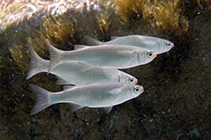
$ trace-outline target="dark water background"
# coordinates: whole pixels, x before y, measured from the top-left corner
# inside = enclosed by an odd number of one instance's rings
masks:
[[[114,19],[110,21],[117,29],[112,31],[108,34],[102,33],[102,36],[98,33],[99,38],[109,40],[110,35],[144,34],[166,38],[174,42],[175,46],[170,52],[160,55],[152,62],[148,64],[130,69],[123,70],[138,78],[139,84],[145,88],[145,92],[137,98],[114,107],[111,112],[107,115],[100,109],[94,109],[84,108],[72,113],[68,104],[60,104],[54,105],[33,116],[29,115],[35,99],[28,85],[30,83],[34,83],[52,91],[58,91],[62,88],[55,85],[55,77],[51,75],[46,75],[46,73],[39,74],[27,81],[25,79],[28,68],[30,56],[27,49],[22,49],[18,52],[20,46],[28,43],[25,37],[36,33],[37,26],[33,26],[29,23],[19,24],[17,28],[12,26],[0,34],[1,57],[0,58],[1,65],[0,78],[1,78],[0,91],[0,131],[1,139],[100,139],[181,139],[211,139],[211,77],[210,73],[211,67],[211,12],[209,8],[204,8],[197,11],[195,15],[188,19],[190,28],[187,34],[179,36],[164,31],[162,32],[148,26],[147,23],[143,23],[123,26],[115,25]],[[84,34],[93,34],[93,24],[94,20],[90,20],[94,13],[90,13],[85,16],[78,16],[78,25],[80,25]],[[81,43],[80,36],[75,37],[75,42]],[[48,51],[43,51],[43,57],[48,55]],[[18,54],[16,60],[12,53]],[[36,35],[33,39],[40,35]]]

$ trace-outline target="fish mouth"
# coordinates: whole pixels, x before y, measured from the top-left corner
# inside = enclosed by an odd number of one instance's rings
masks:
[[[143,86],[139,86],[139,92],[140,94],[144,92],[144,90]]]
[[[144,90],[143,86],[141,86],[139,87],[140,91],[144,92]]]
[[[152,54],[153,59],[154,58],[158,55],[154,52]]]
[[[170,48],[173,48],[174,47],[174,43],[171,43]]]
[[[134,79],[134,84],[137,84],[138,82],[138,80],[136,79]]]

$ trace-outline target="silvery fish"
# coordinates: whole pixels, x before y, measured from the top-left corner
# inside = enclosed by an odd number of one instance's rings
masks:
[[[119,70],[113,69],[95,68],[85,71],[83,70],[90,65],[80,62],[74,61],[70,61],[68,62],[64,62],[56,66],[50,73],[56,75],[58,78],[57,84],[60,85],[70,84],[77,85],[84,85],[92,83],[103,83],[114,82],[129,83],[136,84],[138,80],[134,77],[126,73]],[[29,50],[31,54],[31,58],[30,67],[26,80],[33,76],[39,73],[44,72],[48,72],[50,61],[42,59],[34,50],[31,46],[29,46]]]
[[[107,42],[102,42],[97,40],[93,38],[88,36],[84,36],[84,38],[85,42],[89,45],[129,45],[136,46],[148,49],[153,51],[157,54],[161,54],[167,52],[172,48],[174,47],[174,44],[171,42],[165,39],[163,39],[156,37],[140,35],[127,35],[129,36],[116,37],[112,37],[112,40]]]
[[[91,69],[95,67],[109,68],[118,69],[124,69],[146,64],[150,62],[156,57],[156,53],[152,51],[142,48],[133,46],[119,45],[101,45],[97,47],[86,47],[72,51],[66,51],[60,50],[54,47],[46,41],[47,46],[49,47],[50,55],[50,64],[49,71],[50,71],[58,65],[63,62],[68,61],[80,61],[91,65],[89,66],[92,66],[86,69]]]
[[[37,113],[54,104],[61,103],[70,103],[71,105],[71,111],[75,111],[79,109],[84,107],[95,108],[103,108],[106,113],[110,112],[113,106],[121,104],[127,101],[137,97],[144,91],[143,87],[138,85],[121,83],[94,83],[96,84],[91,84],[83,86],[76,86],[65,90],[60,92],[51,92],[44,89],[38,86],[31,84],[30,85],[32,92],[35,94],[36,98],[36,102],[34,106],[31,111],[31,115],[33,115]]]

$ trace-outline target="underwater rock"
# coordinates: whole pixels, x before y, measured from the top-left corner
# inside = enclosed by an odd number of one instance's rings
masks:
[[[100,6],[98,2],[93,0],[85,1],[87,0],[73,1],[53,0],[53,1],[33,0],[30,1],[26,0],[22,0],[18,1],[14,0],[7,1],[9,0],[4,0],[0,2],[0,16],[0,26],[1,32],[6,28],[8,28],[8,26],[12,26],[20,24],[22,24],[25,22],[29,22],[32,20],[33,24],[38,23],[35,21],[39,21],[43,17],[47,15],[55,16],[56,17],[62,15],[67,12],[71,10],[73,10],[76,12],[81,12],[81,13],[94,10],[100,10]]]

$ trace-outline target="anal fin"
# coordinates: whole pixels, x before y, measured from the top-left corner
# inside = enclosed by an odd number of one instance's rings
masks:
[[[86,63],[84,63],[79,61],[78,63],[81,65],[81,71],[84,72],[85,72],[94,68],[95,68],[97,67]]]
[[[109,106],[111,107],[107,107],[103,108],[104,112],[107,114],[111,111],[113,106]]]

